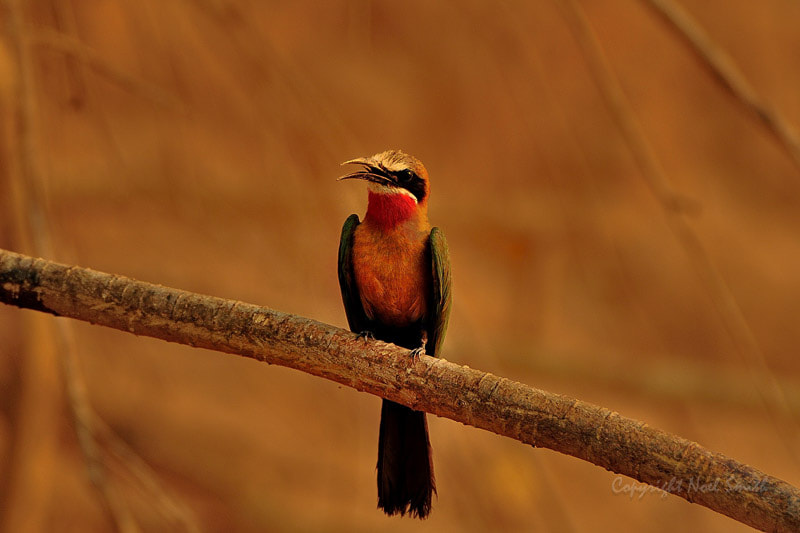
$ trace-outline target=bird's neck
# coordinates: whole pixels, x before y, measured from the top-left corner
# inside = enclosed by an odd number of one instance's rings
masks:
[[[420,214],[423,207],[418,204],[415,199],[405,194],[399,193],[390,193],[376,192],[369,190],[368,205],[365,221],[375,225],[384,230],[391,230]]]

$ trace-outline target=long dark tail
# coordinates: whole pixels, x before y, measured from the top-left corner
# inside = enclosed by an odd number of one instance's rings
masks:
[[[430,444],[425,413],[401,405],[384,399],[382,405],[377,470],[378,474],[378,506],[388,515],[400,514],[404,515],[408,512],[412,517],[425,518],[430,513],[431,507],[432,493],[436,491]]]

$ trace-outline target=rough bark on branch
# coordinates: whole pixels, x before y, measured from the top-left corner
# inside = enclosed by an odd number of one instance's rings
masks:
[[[772,531],[800,531],[800,490],[787,483],[692,442],[586,402],[543,391],[491,374],[430,357],[410,358],[408,350],[378,341],[364,341],[351,332],[305,318],[241,302],[206,296],[0,250],[0,302],[81,320],[155,338],[235,354],[301,370],[418,409],[519,440],[530,445],[547,448],[582,459],[666,491],[760,529]]]

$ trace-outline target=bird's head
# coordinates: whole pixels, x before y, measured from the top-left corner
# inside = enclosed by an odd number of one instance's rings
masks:
[[[425,215],[427,210],[427,201],[430,189],[427,171],[419,160],[399,150],[389,150],[370,156],[347,161],[342,165],[353,164],[363,167],[338,179],[362,179],[368,181],[369,203],[366,218],[373,220],[383,226],[395,226],[417,214]]]

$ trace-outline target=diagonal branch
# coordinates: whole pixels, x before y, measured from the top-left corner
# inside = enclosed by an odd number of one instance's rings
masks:
[[[577,0],[564,0],[562,5],[600,91],[646,182],[664,212],[668,226],[684,249],[694,268],[704,283],[723,323],[735,345],[777,430],[792,455],[800,442],[800,436],[787,394],[772,372],[759,342],[731,288],[723,277],[689,218],[690,205],[677,193],[629,104],[619,80],[614,74],[602,47]]]
[[[540,390],[490,374],[426,356],[411,360],[407,350],[378,341],[364,341],[351,332],[305,318],[241,302],[206,296],[0,250],[0,302],[81,320],[155,338],[249,357],[260,361],[290,367],[422,410],[537,446],[577,457],[702,505],[754,527],[774,531],[800,531],[800,489],[697,444],[589,403]]]
[[[670,0],[646,0],[644,3],[660,16],[675,33],[683,39],[703,65],[707,67],[723,87],[759,119],[790,156],[795,166],[800,170],[800,139],[794,127],[779,113],[760,97],[733,60],[680,5]]]

